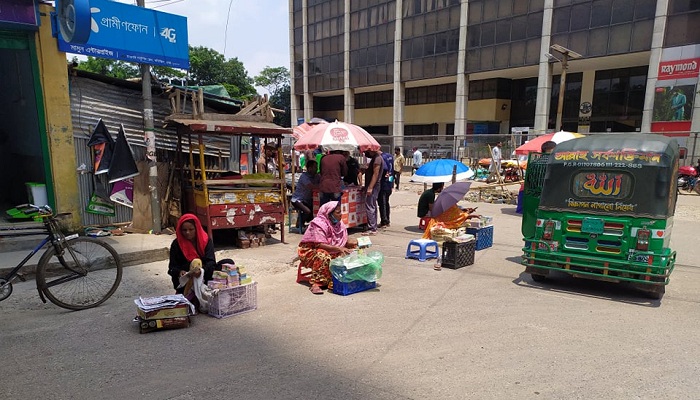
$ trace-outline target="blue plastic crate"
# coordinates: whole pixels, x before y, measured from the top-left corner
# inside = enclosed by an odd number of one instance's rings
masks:
[[[363,291],[376,288],[376,282],[371,282],[363,281],[359,280],[346,283],[338,281],[334,276],[333,278],[333,292],[336,294],[342,295],[344,296]]]
[[[486,248],[492,247],[493,243],[493,239],[494,229],[493,225],[481,228],[467,228],[467,233],[475,236],[476,240],[476,251],[482,250]]]

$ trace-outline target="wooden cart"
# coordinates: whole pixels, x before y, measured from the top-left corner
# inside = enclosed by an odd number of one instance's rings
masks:
[[[216,229],[245,228],[263,225],[280,225],[281,240],[284,244],[284,217],[286,210],[286,192],[283,175],[284,169],[281,141],[284,134],[291,134],[291,129],[281,127],[270,122],[238,120],[222,120],[186,119],[175,117],[168,121],[177,125],[178,141],[178,154],[189,153],[189,171],[183,170],[183,211],[196,215],[211,237]],[[278,143],[278,163],[280,171],[274,179],[238,179],[222,178],[214,179],[214,173],[206,168],[204,135],[247,136]],[[223,116],[219,118],[231,118],[232,116]]]

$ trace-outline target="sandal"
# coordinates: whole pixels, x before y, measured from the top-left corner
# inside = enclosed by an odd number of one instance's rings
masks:
[[[312,285],[310,288],[310,291],[314,294],[318,295],[323,294],[323,291],[320,286],[316,285]]]

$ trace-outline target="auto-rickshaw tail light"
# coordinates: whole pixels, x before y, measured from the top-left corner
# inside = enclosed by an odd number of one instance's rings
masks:
[[[553,233],[555,225],[555,221],[551,220],[547,220],[544,224],[544,229],[542,238],[545,240],[552,240]]]
[[[648,229],[639,229],[637,232],[637,242],[636,249],[639,250],[643,251],[647,251],[649,247],[649,240],[651,235],[651,231]]]

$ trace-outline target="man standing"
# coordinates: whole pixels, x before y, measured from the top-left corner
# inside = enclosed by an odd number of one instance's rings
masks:
[[[360,171],[360,166],[358,160],[351,156],[350,151],[343,151],[343,154],[346,159],[347,171],[346,175],[343,176],[343,180],[346,185],[358,185],[358,178]]]
[[[412,173],[415,173],[416,170],[421,167],[423,162],[422,157],[422,153],[417,149],[419,148],[415,147],[413,149],[413,160]]]
[[[685,120],[684,114],[686,102],[686,97],[683,93],[681,89],[676,89],[672,97],[671,102],[671,107],[673,112],[672,121],[678,121]]]
[[[342,177],[347,174],[347,168],[346,159],[341,151],[331,151],[331,153],[321,158],[320,174],[321,176],[319,187],[320,197],[320,206],[330,201],[335,201],[340,199],[342,192]]]
[[[378,199],[378,203],[380,218],[380,222],[379,227],[390,227],[390,209],[389,198],[392,194],[394,174],[394,157],[389,153],[381,153],[381,157],[383,162],[383,172],[380,184],[380,189]]]
[[[365,175],[365,181],[366,195],[365,202],[367,213],[367,220],[368,230],[367,235],[376,235],[377,231],[377,201],[380,189],[380,184],[383,173],[383,160],[381,156],[381,151],[376,151],[368,150],[364,152],[365,157],[370,158]]]
[[[399,190],[399,186],[401,173],[403,168],[405,164],[405,159],[401,152],[400,147],[395,147],[394,152],[395,150],[394,161],[394,171],[393,173],[395,186],[396,190]]]
[[[501,169],[501,159],[502,161],[501,149],[502,143],[499,141],[491,150],[492,159],[491,161],[489,179],[494,176],[497,178],[495,179],[500,181],[499,176]]]

